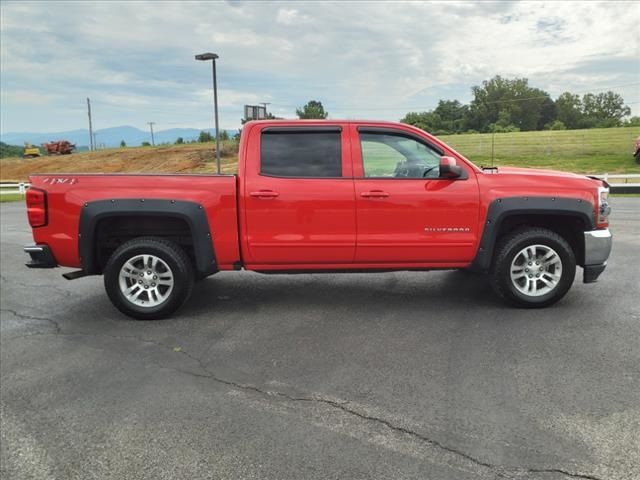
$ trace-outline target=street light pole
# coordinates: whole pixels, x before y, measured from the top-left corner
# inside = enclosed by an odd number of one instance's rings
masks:
[[[221,172],[220,157],[220,148],[219,141],[220,137],[219,130],[218,109],[217,88],[216,62],[214,58],[212,61],[213,81],[214,103],[215,128],[216,130],[216,153],[217,173],[220,174]]]
[[[216,155],[217,173],[221,174],[220,155],[220,147],[219,142],[220,134],[219,130],[218,109],[217,88],[216,59],[220,57],[214,53],[203,53],[195,56],[195,59],[203,61],[212,60],[213,85],[214,101],[214,114],[216,134]]]

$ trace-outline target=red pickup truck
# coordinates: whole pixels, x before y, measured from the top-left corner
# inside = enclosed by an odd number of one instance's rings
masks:
[[[188,299],[195,281],[224,270],[250,270],[267,273],[333,272],[456,269],[469,269],[488,273],[496,292],[512,304],[523,307],[545,307],[564,297],[574,281],[576,266],[582,266],[584,283],[594,282],[605,268],[612,244],[608,224],[608,185],[601,180],[571,173],[515,168],[480,168],[429,133],[400,123],[364,121],[266,121],[247,122],[242,131],[237,175],[161,175],[45,174],[31,176],[26,202],[35,244],[26,247],[32,268],[63,266],[81,268],[63,275],[68,279],[103,273],[106,292],[117,309],[136,319],[154,319],[169,316]]]

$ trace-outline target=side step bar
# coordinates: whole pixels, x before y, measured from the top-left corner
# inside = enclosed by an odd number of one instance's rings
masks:
[[[68,272],[61,275],[66,279],[69,280],[72,280],[84,277],[90,275],[83,270],[78,270],[76,271]]]

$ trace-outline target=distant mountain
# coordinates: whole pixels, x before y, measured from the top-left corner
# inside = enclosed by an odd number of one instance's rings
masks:
[[[26,141],[36,145],[56,140],[67,140],[81,147],[89,145],[89,132],[85,129],[50,133],[22,132],[10,132],[0,135],[0,141],[10,145],[23,145]],[[118,147],[123,139],[128,146],[140,146],[143,141],[151,142],[151,136],[149,130],[145,131],[131,126],[119,126],[94,131],[96,140],[97,146]],[[216,129],[174,128],[166,130],[154,131],[155,144],[166,143],[174,143],[178,137],[182,137],[185,142],[197,139],[201,131],[208,131],[214,135]],[[236,135],[237,131],[227,130],[230,136]]]

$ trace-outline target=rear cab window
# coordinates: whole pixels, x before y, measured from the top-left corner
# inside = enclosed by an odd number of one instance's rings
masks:
[[[293,178],[331,178],[342,177],[342,143],[340,127],[310,127],[306,128],[284,127],[264,129],[261,134],[260,155],[260,175]]]

